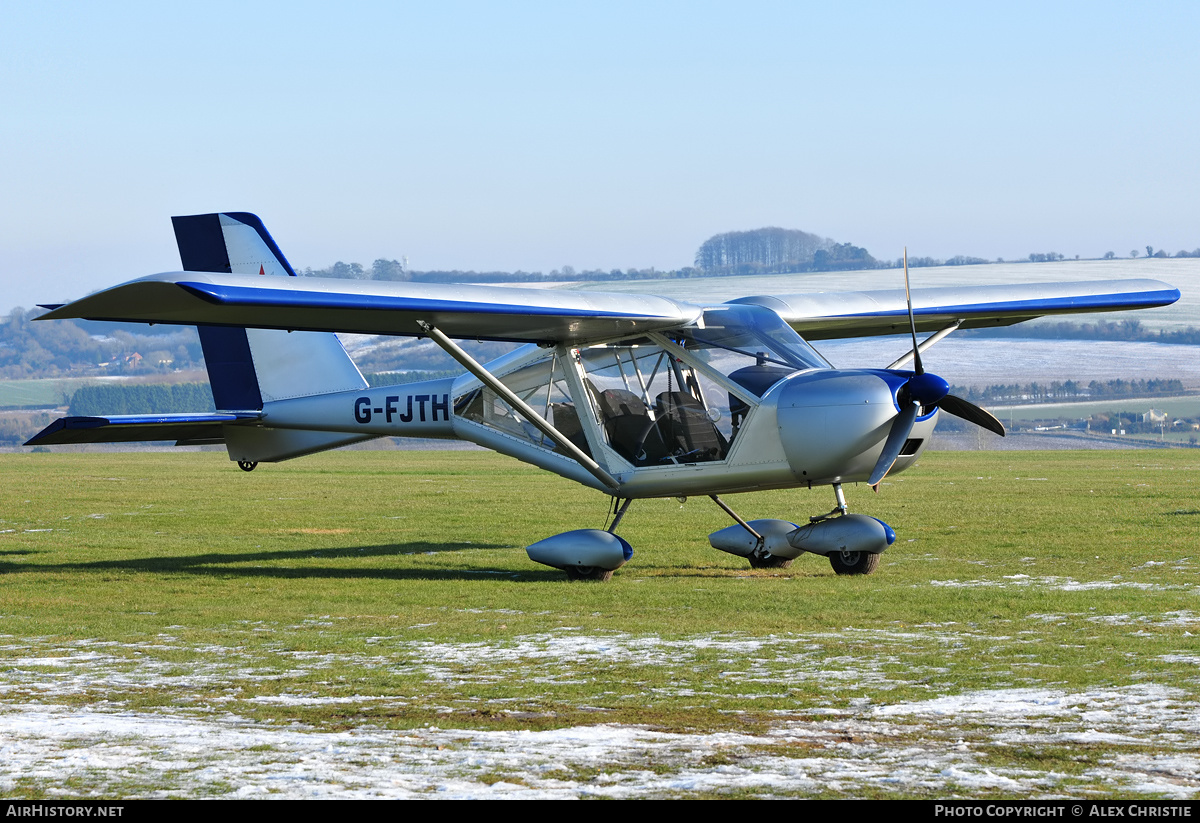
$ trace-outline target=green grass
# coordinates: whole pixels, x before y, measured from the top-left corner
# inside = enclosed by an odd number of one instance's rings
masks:
[[[446,728],[549,729],[601,723],[638,725],[664,731],[761,733],[785,722],[820,723],[828,714],[993,689],[1052,689],[1069,693],[1163,685],[1193,704],[1200,695],[1196,666],[1200,453],[1118,452],[927,453],[917,468],[886,481],[877,496],[864,486],[847,488],[850,508],[888,521],[899,536],[872,577],[839,579],[819,556],[804,556],[788,570],[751,571],[743,560],[708,548],[706,536],[729,522],[707,499],[636,501],[620,529],[636,552],[609,584],[568,584],[561,573],[529,562],[522,547],[559,531],[604,525],[608,498],[500,456],[476,452],[343,452],[240,472],[220,454],[17,454],[0,456],[0,669],[6,699],[141,711],[195,712],[210,706],[253,721],[325,730]],[[974,728],[969,717],[949,721],[945,734],[979,741],[978,756],[996,768],[1050,770],[1093,792],[1109,785],[1086,771],[1121,745],[993,745],[994,728]],[[824,489],[735,496],[727,500],[745,517],[801,518],[830,509],[833,494]],[[66,689],[53,684],[99,665],[103,682]],[[714,751],[712,769],[745,756]],[[809,746],[794,746],[779,757],[815,757]],[[522,779],[488,771],[483,782]],[[942,734],[920,726],[913,740]],[[16,793],[47,790],[44,779]]]

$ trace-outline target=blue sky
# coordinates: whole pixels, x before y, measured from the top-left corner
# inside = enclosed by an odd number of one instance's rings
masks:
[[[1050,3],[346,3],[5,3],[0,38],[0,190],[4,191],[0,310],[67,299],[144,274],[179,267],[169,216],[228,209],[257,212],[297,267],[406,256],[417,269],[536,270],[688,266],[699,243],[714,233],[775,224],[863,245],[878,257],[969,254],[1013,259],[1038,250],[1088,257],[1152,245],[1172,252],[1200,247],[1197,194],[1200,189],[1200,52],[1195,45],[1200,3]]]

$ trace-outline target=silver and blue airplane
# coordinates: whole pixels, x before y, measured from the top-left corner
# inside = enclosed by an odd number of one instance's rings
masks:
[[[571,479],[613,498],[612,514],[603,528],[577,529],[528,545],[530,559],[565,571],[571,579],[606,580],[633,555],[631,546],[615,532],[633,499],[708,495],[734,522],[709,536],[711,546],[744,557],[756,568],[786,566],[802,553],[824,554],[837,574],[870,574],[896,534],[878,519],[848,512],[843,484],[872,484],[912,466],[928,443],[942,411],[1004,436],[1004,427],[987,411],[949,393],[947,382],[924,369],[920,353],[954,330],[1006,326],[1042,316],[1161,307],[1176,302],[1179,290],[1152,279],[913,290],[878,291],[750,296],[711,306],[654,296],[477,286],[299,278],[257,216],[246,212],[173,217],[183,270],[143,277],[51,309],[41,317],[197,325],[217,411],[210,413],[59,418],[26,445],[172,440],[178,445],[221,444],[243,470],[382,437],[464,439]],[[372,388],[347,354],[335,332],[429,338],[466,369],[460,377]],[[831,486],[835,507],[799,523],[778,519],[743,520],[721,497],[742,491]],[[878,369],[837,369],[805,341],[909,333],[914,348],[902,359]],[[456,341],[466,339],[525,343],[491,363],[479,364]]]

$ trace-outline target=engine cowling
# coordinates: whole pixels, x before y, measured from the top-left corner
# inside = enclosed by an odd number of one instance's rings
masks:
[[[796,375],[784,382],[777,391],[777,417],[782,448],[796,480],[816,485],[864,481],[869,478],[879,458],[898,412],[896,393],[907,384],[905,373],[877,370],[820,370]],[[917,418],[904,449],[896,460],[891,473],[901,472],[914,462],[932,433],[938,413],[936,409]]]

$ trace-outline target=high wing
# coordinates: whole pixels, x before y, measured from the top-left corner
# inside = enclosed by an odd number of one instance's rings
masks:
[[[417,336],[425,334],[421,323],[436,327],[450,337],[545,343],[577,343],[672,329],[695,322],[703,307],[663,297],[582,291],[283,277],[186,271],[163,273],[135,280],[55,308],[38,319],[80,318],[98,320]],[[1048,315],[1128,310],[1172,305],[1180,291],[1158,280],[1128,280],[915,289],[912,293],[915,319],[919,331],[934,331],[956,324],[963,329],[1005,326]],[[902,333],[909,330],[903,289],[745,297],[729,302],[761,305],[776,312],[803,336],[814,340]]]
[[[958,323],[960,329],[987,328],[1011,325],[1043,316],[1152,308],[1170,305],[1178,300],[1181,292],[1165,283],[1149,279],[912,289],[913,311],[918,331],[936,331]],[[910,328],[904,289],[872,291],[820,293],[746,297],[729,302],[761,305],[775,311],[805,338],[814,340],[908,333]]]
[[[428,323],[451,337],[543,343],[595,340],[669,329],[693,322],[701,309],[663,297],[487,286],[401,283],[298,277],[274,277],[187,271],[157,274],[119,285],[57,308],[38,319],[76,318],[117,321],[416,336],[425,334],[418,322]]]

